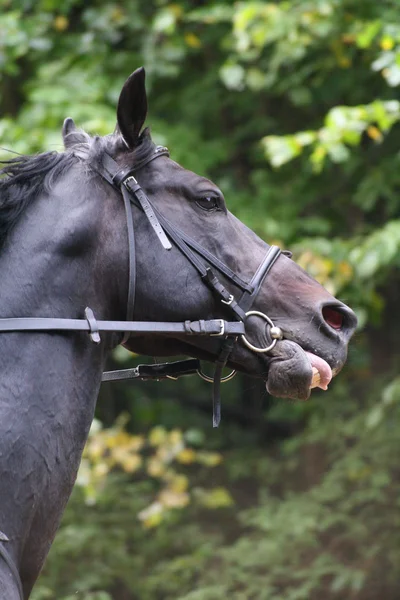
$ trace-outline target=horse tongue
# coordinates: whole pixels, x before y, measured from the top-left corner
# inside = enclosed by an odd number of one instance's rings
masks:
[[[332,371],[329,365],[326,361],[314,354],[309,352],[305,352],[309,359],[312,367],[313,367],[318,371],[320,378],[318,385],[316,386],[324,390],[327,390],[329,384],[332,378]]]

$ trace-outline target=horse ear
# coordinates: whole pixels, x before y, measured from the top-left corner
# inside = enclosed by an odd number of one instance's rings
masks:
[[[147,111],[147,99],[145,85],[145,69],[141,67],[132,73],[125,83],[123,87],[118,101],[117,116],[118,127],[120,132],[129,148],[133,148],[137,145],[140,132],[146,119]]]
[[[72,118],[68,117],[64,120],[62,131],[62,134],[65,148],[67,149],[79,143],[86,141],[86,136],[84,132],[79,130],[76,126]]]

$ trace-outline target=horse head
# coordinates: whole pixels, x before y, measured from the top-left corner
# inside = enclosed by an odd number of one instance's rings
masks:
[[[244,317],[246,332],[230,350],[227,361],[232,369],[263,378],[269,392],[277,396],[298,399],[307,399],[313,386],[326,389],[332,377],[340,371],[346,360],[348,342],[356,327],[356,316],[347,306],[335,298],[284,253],[280,253],[266,272],[261,274],[251,301],[251,313]],[[116,132],[109,139],[107,150],[124,173],[132,172],[154,208],[185,241],[194,241],[194,252],[207,268],[211,256],[227,267],[218,273],[219,280],[235,302],[247,294],[232,275],[251,286],[254,274],[258,272],[271,248],[228,210],[222,191],[211,180],[184,169],[162,151],[155,161],[156,151],[147,129],[143,130],[147,112],[144,69],[138,69],[128,79],[122,89],[118,103]],[[179,246],[173,243],[169,251],[163,248],[143,210],[134,207],[136,290],[133,311],[135,320],[152,321],[179,321],[190,319],[232,319],[232,306],[210,287]],[[221,344],[214,339],[195,336],[164,337],[160,335],[134,336],[125,341],[125,347],[142,354],[163,356],[183,354],[215,362],[221,353]],[[127,297],[127,243],[125,239],[120,249],[121,260],[116,271],[121,281],[122,304]],[[79,148],[82,140],[72,121],[67,120],[63,130],[66,148]],[[123,216],[119,221],[122,229],[126,227]],[[117,209],[121,214],[121,203],[118,199]],[[276,343],[271,339],[277,330]]]

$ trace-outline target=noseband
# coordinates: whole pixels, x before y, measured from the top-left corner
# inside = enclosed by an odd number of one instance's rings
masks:
[[[131,335],[158,334],[165,336],[200,336],[222,338],[222,344],[210,342],[211,350],[216,354],[214,378],[209,377],[202,372],[199,359],[190,359],[169,363],[150,365],[140,365],[134,368],[103,373],[102,382],[136,378],[141,379],[176,379],[181,376],[196,373],[205,380],[213,383],[213,426],[218,427],[221,415],[220,406],[220,383],[231,379],[236,372],[222,378],[222,372],[239,337],[250,350],[257,353],[268,353],[282,336],[281,328],[275,327],[268,315],[251,309],[266,276],[281,253],[277,246],[270,246],[265,257],[250,282],[246,282],[210,252],[171,223],[152,204],[132,173],[163,155],[169,156],[168,148],[157,146],[151,155],[131,168],[121,168],[111,156],[105,152],[102,165],[97,171],[109,184],[122,193],[125,207],[128,237],[129,271],[127,309],[126,321],[115,321],[97,320],[89,306],[85,310],[85,319],[19,317],[15,318],[0,318],[0,332],[55,331],[87,331],[95,344],[101,343],[100,332],[122,332],[123,336],[120,343],[126,342]],[[234,320],[217,319],[177,322],[142,322],[133,320],[136,282],[135,239],[133,207],[139,208],[145,215],[164,249],[168,252],[175,245],[198,272],[203,282],[230,313]],[[271,341],[265,348],[255,347],[246,336],[246,320],[252,316],[257,316],[268,324]],[[242,292],[239,300],[225,288],[211,267]]]

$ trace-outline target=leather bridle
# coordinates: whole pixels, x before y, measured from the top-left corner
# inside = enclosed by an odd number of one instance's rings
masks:
[[[125,343],[131,335],[160,334],[164,336],[203,336],[219,338],[223,340],[221,345],[211,344],[217,356],[214,377],[209,377],[202,372],[199,359],[190,359],[169,363],[150,365],[140,365],[134,368],[103,373],[102,381],[112,381],[124,379],[176,379],[183,375],[196,373],[214,385],[213,402],[213,426],[218,427],[220,420],[220,383],[233,378],[235,371],[223,379],[222,372],[238,338],[253,352],[264,353],[271,351],[278,339],[282,339],[282,332],[266,314],[250,310],[266,276],[281,253],[277,246],[270,246],[265,257],[250,282],[245,281],[210,252],[167,220],[150,201],[134,176],[136,171],[161,156],[169,156],[168,148],[156,146],[152,154],[131,168],[123,168],[107,153],[103,154],[102,166],[95,170],[110,184],[122,193],[126,215],[128,238],[129,272],[126,321],[97,320],[89,306],[85,310],[85,319],[50,318],[46,317],[22,317],[0,318],[0,332],[55,331],[87,331],[95,344],[101,343],[100,332],[121,332],[123,336],[120,343]],[[178,322],[133,321],[136,280],[135,237],[133,207],[137,207],[144,213],[164,249],[168,251],[175,245],[198,272],[203,282],[231,314],[234,320],[215,319]],[[269,327],[270,344],[263,348],[258,348],[247,339],[245,325],[249,315],[263,318]],[[220,273],[242,292],[239,300],[225,288],[211,267]]]

